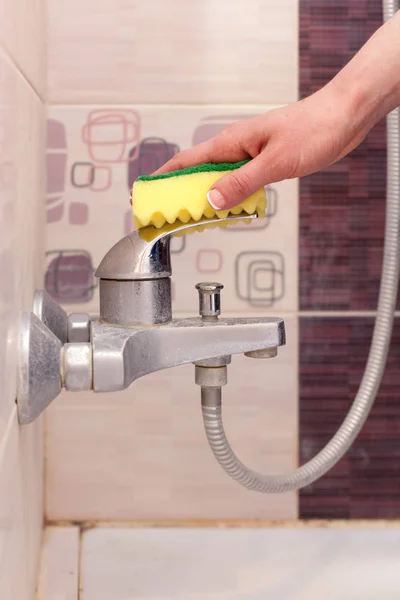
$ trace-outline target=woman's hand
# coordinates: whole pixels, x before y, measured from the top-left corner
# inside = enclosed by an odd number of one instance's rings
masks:
[[[237,205],[258,189],[273,182],[304,176],[316,171],[338,160],[360,143],[367,132],[356,126],[350,114],[346,99],[327,87],[307,99],[285,107],[272,110],[260,116],[248,120],[236,122],[208,141],[178,154],[156,172],[159,174],[203,163],[236,162],[251,158],[250,162],[217,181],[211,189],[208,195],[209,202],[214,208],[223,209]]]
[[[332,81],[313,95],[297,103],[271,111],[249,120],[235,123],[210,140],[191,149],[179,153],[155,173],[160,174],[204,163],[236,162],[246,159],[252,159],[247,164],[217,181],[208,193],[209,202],[215,209],[227,209],[240,203],[258,189],[268,184],[291,178],[306,176],[339,160],[358,145],[377,121],[400,104],[400,12],[375,33],[360,51]]]

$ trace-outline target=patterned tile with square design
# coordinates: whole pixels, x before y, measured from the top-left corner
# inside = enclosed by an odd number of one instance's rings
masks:
[[[60,103],[191,103],[284,103],[296,101],[298,93],[298,0],[249,0],[205,0],[198,2],[183,0],[156,0],[120,2],[113,0],[68,0],[50,0],[48,4],[49,20],[49,79],[50,101]],[[79,14],[79,28],[75,25]]]
[[[183,106],[157,107],[108,106],[104,107],[51,107],[48,123],[47,162],[48,166],[47,195],[47,253],[46,289],[59,301],[69,305],[72,310],[97,311],[97,294],[94,270],[110,247],[133,228],[129,201],[129,188],[138,175],[151,173],[178,151],[209,138],[228,124],[240,118],[259,113],[263,109],[246,106],[240,108]],[[268,216],[253,225],[193,234],[173,241],[174,311],[196,310],[195,284],[202,279],[221,279],[225,286],[223,312],[293,311],[297,309],[298,202],[297,181],[285,181],[269,189]]]
[[[292,519],[297,517],[297,494],[266,495],[250,492],[229,478],[217,464],[208,447],[202,423],[200,405],[200,388],[194,384],[193,364],[153,374],[137,380],[127,391],[109,394],[65,394],[47,410],[46,445],[47,450],[46,511],[48,519],[95,520],[144,519],[271,518]],[[276,358],[265,361],[253,360],[243,356],[233,357],[228,372],[228,384],[224,389],[224,418],[227,434],[236,452],[250,466],[264,472],[286,472],[296,467],[297,427],[297,318],[286,315],[287,342]]]

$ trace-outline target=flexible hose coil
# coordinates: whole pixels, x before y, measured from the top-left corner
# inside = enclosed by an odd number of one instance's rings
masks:
[[[311,460],[291,473],[283,475],[263,475],[249,469],[236,457],[225,435],[222,419],[221,400],[221,390],[217,394],[214,388],[202,388],[202,411],[205,430],[210,447],[215,457],[223,469],[233,478],[248,489],[264,493],[281,493],[301,488],[310,484],[322,476],[338,462],[349,448],[362,428],[372,408],[385,368],[390,343],[399,282],[400,238],[400,133],[399,108],[387,116],[387,191],[384,254],[377,313],[372,340],[367,363],[357,395],[342,425],[325,447]],[[383,0],[384,19],[389,20],[398,9],[398,0]]]

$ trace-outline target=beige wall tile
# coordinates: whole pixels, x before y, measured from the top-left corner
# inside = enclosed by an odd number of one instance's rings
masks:
[[[18,67],[43,100],[46,95],[47,64],[46,39],[47,28],[46,15],[46,0],[0,0],[0,45],[4,46]]]
[[[247,491],[224,474],[209,450],[203,429],[200,408],[200,389],[194,384],[194,366],[186,366],[154,374],[137,381],[127,391],[111,394],[65,394],[48,410],[46,422],[47,473],[46,488],[47,518],[55,519],[222,518],[297,518],[297,494],[263,495]],[[288,343],[274,360],[264,362],[235,356],[228,372],[228,385],[224,389],[224,418],[228,436],[239,457],[252,468],[271,473],[288,471],[296,467],[297,425],[297,323],[293,316],[286,319]]]
[[[15,101],[18,76],[15,69],[8,59],[0,52],[0,241],[0,270],[3,283],[0,287],[0,443],[10,416],[16,395],[16,378],[7,375],[16,371],[17,345],[17,331],[18,313],[20,306],[19,291],[16,284],[17,274],[18,233],[17,212],[17,147],[15,117]]]
[[[298,0],[249,0],[205,0],[198,2],[183,0],[152,0],[144,2],[133,0],[123,3],[112,0],[88,0],[82,3],[78,0],[49,0],[49,85],[50,101],[60,103],[111,103],[115,102],[156,103],[285,103],[297,100],[298,60]]]
[[[44,534],[38,588],[38,600],[78,600],[79,559],[80,532],[78,527],[46,527]]]
[[[42,272],[44,235],[43,190],[44,174],[44,105],[8,57],[0,50],[0,271],[2,278],[0,294],[0,514],[0,595],[1,600],[32,600],[35,588],[37,564],[42,526],[42,430],[40,421],[32,426],[19,427],[15,407],[19,316],[21,310],[31,310],[34,290],[42,284]]]
[[[42,527],[42,458],[41,425],[40,421],[31,426],[19,427],[15,407],[11,414],[8,426],[0,448],[0,596],[2,600],[33,600],[36,582]]]
[[[44,215],[42,199],[44,195],[44,106],[7,57],[0,50],[0,270],[2,277],[2,285],[0,291],[0,440],[16,397],[16,378],[9,375],[16,372],[18,323],[20,310],[31,310],[34,288],[42,286],[42,271],[44,248]]]
[[[46,241],[45,236],[45,213],[43,200],[45,193],[45,107],[36,95],[20,77],[17,86],[17,127],[18,135],[17,154],[18,242],[18,262],[17,285],[21,292],[21,308],[26,311],[32,309],[32,302],[35,289],[43,287],[43,267]]]
[[[23,516],[23,555],[26,555],[27,565],[27,578],[26,582],[27,598],[31,599],[34,595],[37,579],[39,563],[39,556],[42,537],[43,515],[44,511],[43,506],[43,434],[42,418],[32,424],[19,427],[19,460],[22,483],[21,487]]]
[[[49,291],[54,293],[56,282],[60,301],[76,298],[78,304],[68,304],[68,310],[98,311],[98,290],[93,291],[93,270],[111,246],[133,228],[129,198],[128,174],[131,181],[140,173],[152,171],[179,148],[184,149],[208,138],[237,119],[259,114],[272,107],[164,106],[107,107],[53,107],[50,111],[48,129],[47,249],[50,253],[47,260]],[[197,293],[194,288],[197,281],[220,278],[225,285],[223,308],[225,313],[250,313],[258,310],[273,311],[295,311],[297,307],[298,286],[297,277],[298,243],[298,197],[297,180],[275,184],[269,192],[269,217],[250,227],[202,232],[175,240],[173,244],[174,311],[197,311]],[[140,139],[139,159],[134,157]],[[75,265],[77,273],[71,272],[71,265]],[[65,252],[60,263],[60,249]]]

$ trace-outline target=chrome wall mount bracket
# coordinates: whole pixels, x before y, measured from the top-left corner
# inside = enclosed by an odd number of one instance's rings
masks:
[[[27,424],[35,420],[61,392],[63,388],[71,391],[92,389],[92,356],[90,341],[90,315],[74,314],[69,316],[51,297],[45,290],[39,290],[34,294],[33,311],[29,313],[24,312],[21,316],[19,338],[19,357],[17,399],[19,420],[21,424]]]
[[[198,284],[200,317],[185,319],[173,319],[171,305],[171,281],[170,239],[174,235],[180,235],[214,226],[222,220],[203,218],[200,222],[177,223],[160,228],[148,227],[126,236],[106,254],[96,273],[100,281],[100,315],[98,319],[85,314],[68,314],[44,291],[36,291],[32,314],[23,313],[21,320],[18,394],[17,398],[20,423],[31,423],[58,396],[63,388],[69,391],[92,390],[96,392],[108,392],[126,389],[133,381],[152,372],[188,363],[194,363],[201,381],[211,376],[211,371],[203,373],[202,369],[225,367],[230,361],[231,355],[244,353],[253,358],[275,357],[278,347],[285,344],[284,320],[272,317],[219,319],[221,284],[210,282]],[[255,215],[228,216],[224,221],[228,225],[239,220],[256,218]]]
[[[20,355],[17,394],[19,421],[25,424],[34,421],[42,412],[61,392],[61,355],[62,343],[54,333],[33,313],[23,313],[20,324]]]

